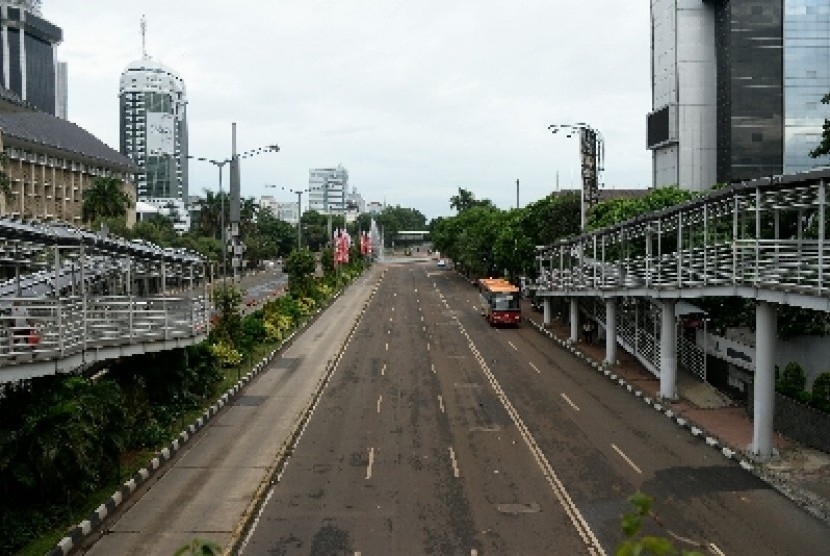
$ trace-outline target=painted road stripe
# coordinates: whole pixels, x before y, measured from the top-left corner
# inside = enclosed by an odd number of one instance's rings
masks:
[[[456,478],[460,477],[460,471],[456,460],[454,451],[452,447],[449,447],[449,452],[452,464],[454,476]]]
[[[561,397],[574,409],[577,411],[580,411],[580,409],[565,393],[561,393]]]
[[[533,364],[535,363],[529,362],[529,364],[536,372],[540,374],[540,370]]]
[[[711,551],[720,556],[725,556],[725,554],[718,546],[713,543],[709,543],[709,547]]]
[[[377,413],[380,413],[381,409],[382,397],[382,395],[380,395],[377,401]]]
[[[387,351],[389,350],[389,346],[388,341],[385,345],[386,352]]]
[[[384,363],[381,370],[381,375],[383,376],[385,375],[385,371],[387,366],[386,363]]]
[[[511,342],[513,341],[508,340],[508,344],[515,350],[518,351],[518,348]]]
[[[434,363],[431,363],[431,371],[435,374],[437,374],[435,368]]]
[[[625,453],[614,444],[611,444],[612,448],[635,470],[638,474],[642,474],[641,469],[636,465],[633,462]]]
[[[367,480],[371,479],[372,475],[372,468],[374,460],[374,450],[373,448],[369,448],[369,460],[365,479]]]
[[[439,406],[442,413],[446,412],[445,411],[444,405],[443,403],[443,399],[441,395],[436,396],[438,397]]]

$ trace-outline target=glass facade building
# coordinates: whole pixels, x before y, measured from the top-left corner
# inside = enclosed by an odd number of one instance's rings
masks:
[[[39,2],[22,0],[0,0],[0,75],[3,87],[15,93],[22,99],[41,111],[55,116],[58,111],[59,97],[63,88],[56,82],[60,75],[65,81],[65,72],[58,73],[57,46],[62,40],[62,30],[41,17]]]
[[[120,151],[142,169],[134,178],[137,196],[139,200],[168,199],[188,203],[188,140],[186,110],[186,93],[183,81],[175,72],[149,57],[145,57],[141,60],[131,63],[121,75],[119,95],[120,109]]]
[[[784,86],[784,173],[793,173],[808,170],[818,165],[829,165],[830,160],[810,158],[809,152],[820,144],[823,123],[826,118],[830,118],[830,106],[820,103],[821,99],[830,92],[830,4],[825,0],[787,0],[785,4],[783,30]]]
[[[653,153],[653,186],[677,185],[687,190],[706,191],[711,185],[812,169],[829,161],[810,158],[808,154],[820,143],[823,123],[830,115],[830,107],[819,102],[830,90],[830,5],[827,0],[652,0],[652,110],[647,119],[647,146]]]

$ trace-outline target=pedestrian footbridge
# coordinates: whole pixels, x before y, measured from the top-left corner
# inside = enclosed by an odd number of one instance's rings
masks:
[[[104,360],[187,346],[204,340],[208,335],[210,309],[207,289],[206,262],[199,256],[183,250],[164,249],[146,242],[131,242],[58,224],[40,224],[0,218],[0,364],[0,384],[52,374],[77,372]]]
[[[568,302],[572,341],[578,340],[580,313],[586,312],[613,334],[606,334],[606,365],[615,363],[618,343],[636,354],[660,379],[660,396],[671,399],[676,397],[676,376],[679,356],[704,362],[702,372],[705,379],[705,353],[712,353],[711,335],[703,331],[692,348],[676,326],[681,306],[706,296],[736,296],[757,301],[753,355],[742,354],[743,366],[754,372],[754,429],[753,451],[759,458],[771,457],[777,308],[786,305],[830,312],[830,253],[827,235],[827,185],[830,180],[830,168],[811,172],[766,178],[732,185],[695,200],[658,212],[648,213],[623,223],[538,248],[537,260],[539,279],[529,286],[543,302],[545,323],[550,325],[552,301],[563,298]],[[592,309],[604,305],[604,311]]]

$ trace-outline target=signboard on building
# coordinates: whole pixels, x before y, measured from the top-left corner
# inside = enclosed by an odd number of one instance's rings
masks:
[[[147,153],[173,155],[175,143],[174,140],[174,115],[161,112],[147,112]]]

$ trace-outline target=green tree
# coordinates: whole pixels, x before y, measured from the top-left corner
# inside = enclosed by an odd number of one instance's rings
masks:
[[[477,200],[472,192],[466,189],[459,187],[457,195],[453,195],[450,199],[450,208],[456,210],[459,214],[464,211],[477,206],[494,207],[493,203],[489,200]]]
[[[224,221],[229,223],[229,200],[226,192],[219,194],[205,189],[205,194],[204,198],[200,199],[197,204],[197,216],[194,228],[201,235],[212,237],[221,240],[221,224],[224,204]]]
[[[82,218],[84,222],[90,223],[100,217],[123,217],[132,205],[130,197],[122,190],[123,182],[116,178],[99,176],[94,179],[92,186],[83,192]]]
[[[818,158],[830,154],[830,119],[825,119],[823,126],[821,143],[808,154],[813,158]],[[820,100],[824,104],[830,104],[830,93],[828,93]]]
[[[284,271],[288,276],[288,285],[290,290],[296,292],[303,292],[308,289],[316,269],[316,261],[312,252],[307,249],[303,249],[293,251],[286,260],[284,264]]]
[[[403,230],[423,230],[427,229],[426,218],[420,211],[410,208],[395,206],[393,207],[386,207],[376,218],[376,222],[384,231],[384,235],[386,246],[390,246],[399,232]]]

